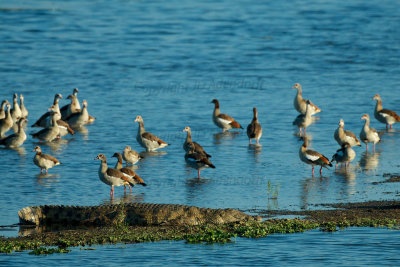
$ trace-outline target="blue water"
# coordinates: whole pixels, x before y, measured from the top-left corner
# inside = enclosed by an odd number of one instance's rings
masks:
[[[122,188],[117,188],[113,202],[128,201],[163,203],[177,203],[205,207],[251,209],[313,209],[315,204],[390,199],[398,199],[397,184],[372,184],[385,180],[383,173],[397,173],[400,165],[398,154],[399,125],[394,126],[395,130],[386,133],[384,125],[372,118],[371,125],[382,132],[382,142],[377,145],[377,154],[365,153],[365,146],[356,149],[357,155],[349,170],[324,170],[323,176],[311,177],[311,168],[298,159],[298,149],[302,145],[291,124],[297,114],[293,107],[295,92],[291,87],[297,82],[302,83],[304,97],[309,98],[322,109],[318,120],[308,128],[312,147],[330,158],[339,147],[332,136],[341,117],[345,120],[345,128],[358,134],[363,124],[360,118],[365,112],[372,116],[375,103],[371,98],[378,92],[382,97],[384,107],[400,112],[398,106],[400,43],[399,2],[395,0],[381,1],[350,1],[341,3],[315,0],[262,2],[246,1],[222,1],[218,2],[176,1],[39,1],[0,1],[0,98],[11,100],[13,92],[24,93],[30,125],[52,104],[54,94],[61,93],[65,99],[75,86],[80,89],[79,99],[88,101],[89,113],[97,118],[96,122],[74,136],[50,145],[42,145],[44,152],[55,156],[64,164],[50,170],[48,176],[41,176],[32,161],[37,141],[29,138],[20,150],[0,149],[1,163],[0,225],[18,223],[17,211],[25,206],[47,204],[95,205],[110,202],[109,188],[100,181],[97,174],[99,162],[93,160],[99,152],[106,154],[110,165],[116,164],[112,154],[127,145],[142,152],[136,141],[137,124],[133,122],[137,114],[143,116],[145,128],[171,144],[156,156],[149,156],[139,163],[137,171],[149,187],[135,187],[133,193],[124,195]],[[251,122],[253,106],[259,109],[259,120],[264,129],[260,148],[249,147],[246,133],[224,135],[211,121],[213,106],[210,102],[214,97],[220,100],[222,112],[231,115],[244,126]],[[192,128],[194,140],[203,145],[217,168],[202,171],[202,179],[198,181],[196,171],[186,167],[182,146],[185,136],[182,130],[186,125]],[[271,239],[239,241],[231,249],[240,254],[238,247],[245,241],[250,247],[269,246]],[[161,258],[168,253],[158,250],[159,245],[174,249],[177,243],[145,244]],[[268,183],[279,190],[278,200],[267,199]],[[312,235],[304,235],[308,242],[318,242],[317,250],[322,253],[326,244]],[[86,252],[94,257],[111,253],[107,248]],[[178,243],[192,254],[200,248]],[[395,231],[382,231],[382,235],[389,240]],[[360,234],[369,237],[376,230],[366,229]],[[289,250],[298,244],[294,241],[285,243]],[[18,257],[10,257],[9,263],[16,263]],[[350,241],[352,237],[343,232],[343,238]],[[123,251],[135,252],[134,245]],[[392,264],[381,256],[380,262]],[[210,260],[206,254],[199,261]],[[358,254],[367,249],[359,247]],[[242,254],[243,260],[252,258]],[[37,131],[28,127],[28,133]],[[285,263],[285,258],[275,259]],[[64,98],[60,105],[68,103]],[[299,251],[298,260],[303,262]],[[212,247],[218,252],[221,247]]]

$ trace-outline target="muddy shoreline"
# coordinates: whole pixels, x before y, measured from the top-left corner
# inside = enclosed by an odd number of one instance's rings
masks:
[[[388,227],[397,229],[400,224],[400,201],[373,201],[357,203],[333,204],[321,204],[325,209],[318,210],[288,211],[248,210],[253,213],[257,213],[266,220],[262,222],[251,222],[222,225],[182,226],[130,226],[121,224],[110,227],[101,227],[81,229],[66,229],[54,228],[49,230],[25,228],[25,232],[20,232],[20,237],[0,237],[0,253],[8,253],[16,251],[32,250],[32,254],[67,253],[69,248],[78,246],[85,247],[97,244],[134,243],[143,242],[151,242],[163,240],[184,240],[190,243],[222,243],[231,242],[233,237],[245,237],[249,238],[262,237],[275,233],[289,233],[302,232],[313,229],[319,229],[323,231],[335,231],[341,228],[353,226],[360,227]],[[274,217],[290,216],[299,216],[294,219],[274,219]]]

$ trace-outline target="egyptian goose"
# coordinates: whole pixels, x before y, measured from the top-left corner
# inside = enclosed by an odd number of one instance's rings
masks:
[[[81,109],[79,101],[77,97],[78,92],[79,92],[78,88],[74,88],[73,91],[72,95],[70,95],[66,98],[71,100],[71,103],[63,106],[60,110],[62,118],[62,119],[66,119],[68,117],[73,113],[80,112]]]
[[[0,120],[0,138],[4,138],[7,131],[12,128],[13,124],[14,123],[10,112],[11,108],[11,104],[9,103],[6,104],[7,110],[5,118]]]
[[[23,124],[26,120],[25,118],[20,118],[18,122],[17,121],[18,129],[17,133],[12,134],[0,140],[0,145],[4,145],[7,147],[18,147],[22,145],[25,142],[26,138],[26,133],[25,135]]]
[[[132,179],[133,182],[134,180],[134,184],[139,184],[143,186],[147,186],[143,179],[132,170],[128,168],[124,168],[122,165],[122,157],[121,153],[115,152],[112,157],[116,157],[118,160],[115,166],[115,169],[121,171],[124,175],[128,176],[128,178]],[[132,190],[130,184],[128,184],[130,190],[132,193]],[[126,188],[124,184],[125,189],[126,191]]]
[[[191,138],[191,128],[188,126],[183,129],[183,132],[187,132],[187,136],[185,141],[183,145],[183,150],[184,148],[185,152],[189,152],[191,149],[193,143],[194,147],[195,151],[196,151],[203,154],[208,158],[209,158],[212,156],[205,152],[205,151],[201,145],[196,142],[193,142]]]
[[[61,115],[58,111],[55,105],[54,105],[49,108],[49,111],[52,111],[56,113],[55,116],[56,121],[57,119],[57,124],[59,128],[59,133],[60,137],[62,137],[68,134],[74,135],[75,133],[75,131],[70,127],[68,123],[61,119]]]
[[[309,100],[307,100],[307,106],[305,114],[301,114],[296,117],[292,124],[297,126],[299,129],[299,133],[301,137],[302,133],[302,129],[304,129],[304,134],[306,134],[306,129],[312,122],[313,121],[311,115],[312,111],[311,110],[311,105]]]
[[[107,161],[105,156],[104,154],[100,154],[94,159],[97,160],[101,160],[100,169],[99,167],[98,173],[100,180],[104,183],[111,186],[111,190],[110,194],[112,198],[114,195],[114,186],[128,185],[133,186],[136,182],[131,178],[125,175],[120,171],[113,168],[109,168],[107,165]]]
[[[82,105],[83,107],[81,111],[76,113],[72,113],[66,120],[71,127],[78,128],[85,125],[89,122],[89,115],[87,110],[87,106],[88,104],[86,100],[83,100]]]
[[[48,111],[39,118],[31,127],[49,127],[50,125],[51,118],[52,114],[52,111]],[[62,99],[62,95],[60,94],[56,94],[54,97],[53,103],[54,109],[58,110],[59,113],[59,100]]]
[[[212,116],[214,124],[220,128],[222,128],[224,132],[233,128],[239,129],[238,128],[244,129],[243,128],[243,127],[230,116],[229,115],[220,113],[219,102],[217,99],[214,99],[210,102],[215,104],[214,111]]]
[[[0,111],[0,119],[4,119],[6,117],[6,113],[5,108],[7,103],[9,103],[8,100],[4,100],[1,102]]]
[[[145,131],[144,125],[142,117],[139,114],[134,121],[139,123],[138,131],[136,139],[139,144],[143,147],[146,148],[146,151],[155,151],[155,150],[163,148],[169,145],[169,144],[163,141],[156,136],[150,133]]]
[[[23,118],[27,118],[29,113],[27,109],[24,104],[24,98],[22,94],[20,94],[20,103],[21,117]]]
[[[259,143],[259,139],[261,138],[262,134],[262,128],[259,122],[258,121],[257,114],[257,110],[254,106],[253,111],[253,117],[252,121],[247,127],[247,133],[249,140],[249,144],[251,144],[251,139],[256,139],[258,145]]]
[[[17,123],[21,117],[22,114],[21,111],[20,107],[18,103],[18,97],[16,93],[14,93],[13,98],[13,108],[11,110],[11,115],[14,123]]]
[[[308,144],[308,140],[305,136],[303,145],[300,147],[299,154],[300,159],[304,162],[312,165],[312,175],[314,175],[314,166],[317,165],[321,166],[320,171],[321,176],[322,174],[322,168],[328,166],[332,167],[332,165],[328,158],[321,154],[313,150],[307,149]]]
[[[356,156],[356,153],[352,148],[349,143],[344,143],[342,146],[342,148],[338,150],[337,151],[333,156],[331,162],[332,162],[336,161],[335,170],[337,167],[338,163],[345,163],[345,169],[349,165],[351,161],[353,161]]]
[[[365,143],[366,145],[366,151],[368,151],[368,143],[373,143],[373,151],[375,154],[375,144],[379,142],[380,142],[380,138],[377,132],[374,128],[371,128],[369,127],[370,123],[370,118],[368,114],[364,114],[361,118],[361,120],[365,120],[365,123],[362,129],[361,128],[360,137],[361,141]]]
[[[334,133],[334,137],[340,146],[344,145],[345,143],[349,143],[350,146],[361,146],[360,141],[359,141],[354,133],[350,131],[346,130],[344,130],[344,120],[342,119],[340,119],[338,127],[335,131]]]
[[[198,171],[198,177],[200,180],[200,171],[208,167],[215,168],[215,167],[208,158],[207,155],[196,150],[194,143],[190,143],[190,149],[185,155],[185,160],[188,165]]]
[[[297,111],[302,114],[305,114],[306,112],[307,106],[306,108],[307,102],[309,100],[303,99],[302,94],[302,88],[300,84],[298,83],[297,83],[291,88],[293,88],[297,89],[297,93],[294,99],[294,106]],[[315,105],[310,102],[311,108],[311,115],[321,112],[321,109],[319,108]]]
[[[126,163],[126,165],[130,164],[134,164],[138,162],[142,158],[139,153],[138,153],[134,150],[132,150],[130,146],[126,146],[123,151],[123,152],[122,156]]]
[[[50,155],[42,153],[41,148],[38,146],[37,146],[32,150],[35,151],[36,151],[36,153],[33,159],[34,164],[38,166],[41,170],[40,174],[41,173],[42,175],[43,169],[45,169],[45,174],[47,174],[49,169],[55,166],[62,164],[61,162],[54,157]]]
[[[46,142],[50,142],[56,139],[60,138],[60,130],[57,121],[60,116],[61,115],[57,112],[52,111],[51,124],[50,126],[35,133],[31,134],[33,138],[37,138],[41,140]]]
[[[392,124],[399,122],[400,122],[400,116],[396,114],[396,112],[382,108],[382,102],[381,98],[379,94],[376,94],[372,99],[377,101],[375,108],[374,113],[375,118],[380,122],[386,124],[386,129],[388,129],[388,124],[390,127],[391,130],[392,128]]]

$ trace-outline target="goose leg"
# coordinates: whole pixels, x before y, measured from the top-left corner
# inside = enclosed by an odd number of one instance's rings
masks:
[[[48,174],[48,169],[45,169],[45,174]]]
[[[322,175],[322,167],[321,165],[320,171],[320,175]]]
[[[132,189],[130,185],[128,185],[130,190],[130,193],[132,193]]]
[[[314,176],[314,166],[312,166],[312,176]]]
[[[375,153],[375,142],[373,145],[373,153]]]
[[[41,167],[40,175],[41,173],[42,175],[43,170]]]
[[[249,137],[249,145],[251,145],[251,139]]]
[[[368,153],[368,143],[366,143],[366,150]]]
[[[198,179],[200,179],[200,170],[198,170]]]

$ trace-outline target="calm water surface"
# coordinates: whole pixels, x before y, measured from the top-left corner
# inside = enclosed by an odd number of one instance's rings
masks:
[[[30,125],[51,106],[54,94],[61,93],[65,99],[75,86],[80,89],[79,99],[89,101],[88,111],[98,120],[75,135],[50,145],[42,145],[44,152],[55,156],[64,164],[50,170],[47,176],[39,175],[39,169],[32,163],[33,149],[37,142],[29,138],[20,150],[0,149],[1,165],[0,225],[18,223],[17,211],[25,206],[47,204],[94,205],[110,202],[109,187],[100,182],[97,173],[99,162],[93,160],[98,153],[105,153],[111,166],[115,164],[112,154],[127,145],[142,152],[136,141],[137,124],[133,123],[136,115],[142,115],[146,129],[172,144],[157,155],[150,155],[139,163],[137,171],[149,187],[135,187],[133,193],[124,195],[122,188],[117,188],[113,203],[127,202],[175,203],[217,208],[262,209],[313,209],[315,204],[390,199],[398,199],[398,184],[376,183],[385,180],[383,173],[397,173],[400,163],[397,143],[400,137],[399,124],[389,133],[373,118],[370,123],[382,133],[382,142],[377,145],[377,154],[365,153],[365,146],[356,149],[357,155],[349,170],[324,170],[323,176],[311,177],[311,168],[298,159],[298,149],[302,145],[291,124],[297,114],[293,107],[295,92],[291,87],[297,82],[303,84],[303,95],[322,109],[318,120],[307,129],[312,141],[312,147],[330,158],[338,147],[332,135],[341,117],[345,120],[345,128],[358,134],[363,124],[360,118],[364,113],[373,114],[375,93],[381,94],[384,107],[398,111],[400,40],[399,1],[351,1],[343,3],[316,0],[257,3],[253,1],[211,1],[200,3],[196,1],[100,1],[0,1],[0,98],[11,101],[13,92],[24,93]],[[288,255],[278,255],[268,260],[290,263],[292,258],[312,265],[298,248],[306,241],[322,259],[327,251],[346,248],[355,234],[361,240],[374,240],[362,246],[351,247],[355,254],[381,248],[381,240],[398,240],[398,232],[370,229],[356,230],[331,235],[317,232],[252,240],[241,240],[225,246],[195,246],[168,242],[128,246],[121,250],[114,247],[100,247],[95,251],[74,251],[75,257],[68,255],[49,257],[45,259],[64,257],[73,264],[86,262],[86,256],[96,258],[100,255],[118,255],[115,264],[123,263],[140,245],[144,252],[160,258],[171,257],[171,252],[199,253],[197,264],[211,264],[215,262],[208,252],[216,253],[221,257],[240,253],[243,246],[251,252],[238,258],[230,258],[231,262],[242,260],[252,265],[256,255],[264,259],[270,248],[280,252],[286,247]],[[211,121],[213,106],[210,102],[214,97],[220,100],[222,112],[231,115],[244,126],[251,122],[253,106],[259,109],[259,120],[264,129],[260,147],[248,146],[247,134],[223,134]],[[186,167],[182,146],[185,136],[182,130],[186,126],[192,127],[193,139],[203,145],[217,168],[202,171],[202,179],[198,181],[196,171]],[[381,262],[392,264],[390,256],[398,242],[388,242],[386,254],[377,255]],[[267,198],[268,183],[279,190],[278,199],[273,201]],[[336,260],[345,262],[348,256],[334,251]],[[23,258],[9,256],[4,261],[17,264]],[[36,264],[43,264],[45,258],[34,258]],[[4,235],[17,235],[15,231],[0,233]],[[61,106],[69,102],[63,98]],[[355,258],[350,265],[358,265]],[[28,133],[37,131],[28,127]],[[340,241],[330,238],[339,236]]]

